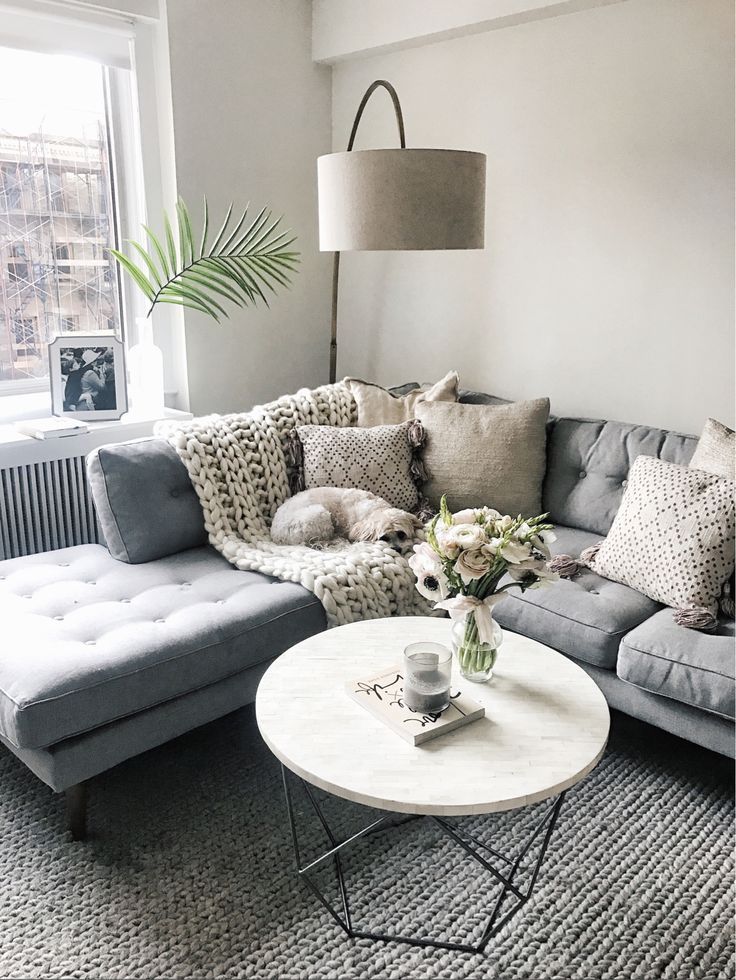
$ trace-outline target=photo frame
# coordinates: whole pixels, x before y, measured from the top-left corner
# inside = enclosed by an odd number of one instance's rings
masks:
[[[52,414],[61,417],[68,417],[90,421],[119,420],[128,410],[124,344],[111,334],[75,334],[59,336],[48,345],[49,368],[51,387]]]

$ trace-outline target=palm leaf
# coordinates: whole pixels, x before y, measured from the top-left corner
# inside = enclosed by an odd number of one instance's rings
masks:
[[[129,243],[140,263],[116,250],[109,250],[150,302],[149,315],[157,303],[175,304],[197,310],[218,320],[229,315],[221,300],[242,307],[255,306],[260,300],[268,307],[267,292],[276,293],[278,287],[287,287],[299,261],[299,253],[289,250],[295,240],[288,231],[278,231],[282,218],[275,218],[266,207],[251,219],[247,205],[237,221],[232,224],[233,204],[229,205],[224,219],[212,243],[208,247],[209,213],[206,197],[204,201],[202,228],[197,248],[189,210],[181,197],[177,202],[175,228],[166,213],[163,219],[163,240],[144,224],[148,246],[134,241]]]

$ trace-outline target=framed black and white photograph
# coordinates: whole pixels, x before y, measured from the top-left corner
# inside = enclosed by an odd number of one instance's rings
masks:
[[[118,420],[128,409],[123,343],[111,335],[75,335],[60,336],[49,345],[49,366],[51,383],[52,413],[57,416],[65,416],[91,421]]]

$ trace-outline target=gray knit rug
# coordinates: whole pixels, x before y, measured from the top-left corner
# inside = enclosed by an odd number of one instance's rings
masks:
[[[125,764],[91,782],[90,841],[72,844],[63,830],[61,802],[7,752],[0,753],[0,977],[179,978],[403,978],[493,978],[535,980],[565,978],[729,978],[734,977],[731,765],[724,759],[616,714],[609,751],[595,772],[569,793],[533,897],[491,942],[484,956],[345,938],[294,873],[279,768],[259,738],[252,710],[248,708]],[[461,850],[421,820],[371,836],[348,859],[347,872],[360,924],[376,929],[416,931],[439,938],[477,939],[489,907],[489,877],[463,859]],[[502,849],[512,845],[516,833],[531,826],[533,812],[470,820],[469,827]],[[368,821],[369,811],[333,800],[325,804],[343,833]],[[324,845],[318,827],[299,796],[309,856]]]

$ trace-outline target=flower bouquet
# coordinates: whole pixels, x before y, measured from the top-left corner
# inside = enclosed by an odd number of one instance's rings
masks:
[[[417,579],[416,588],[426,599],[434,600],[434,608],[447,610],[453,620],[452,643],[463,676],[472,681],[486,681],[490,679],[503,633],[492,617],[492,610],[510,588],[538,588],[557,580],[558,575],[549,568],[550,551],[548,546],[555,538],[551,524],[545,522],[547,514],[532,518],[512,517],[487,507],[451,512],[443,495],[439,512],[428,524],[425,542],[415,546],[409,564]],[[508,573],[512,580],[501,586],[500,581]]]

